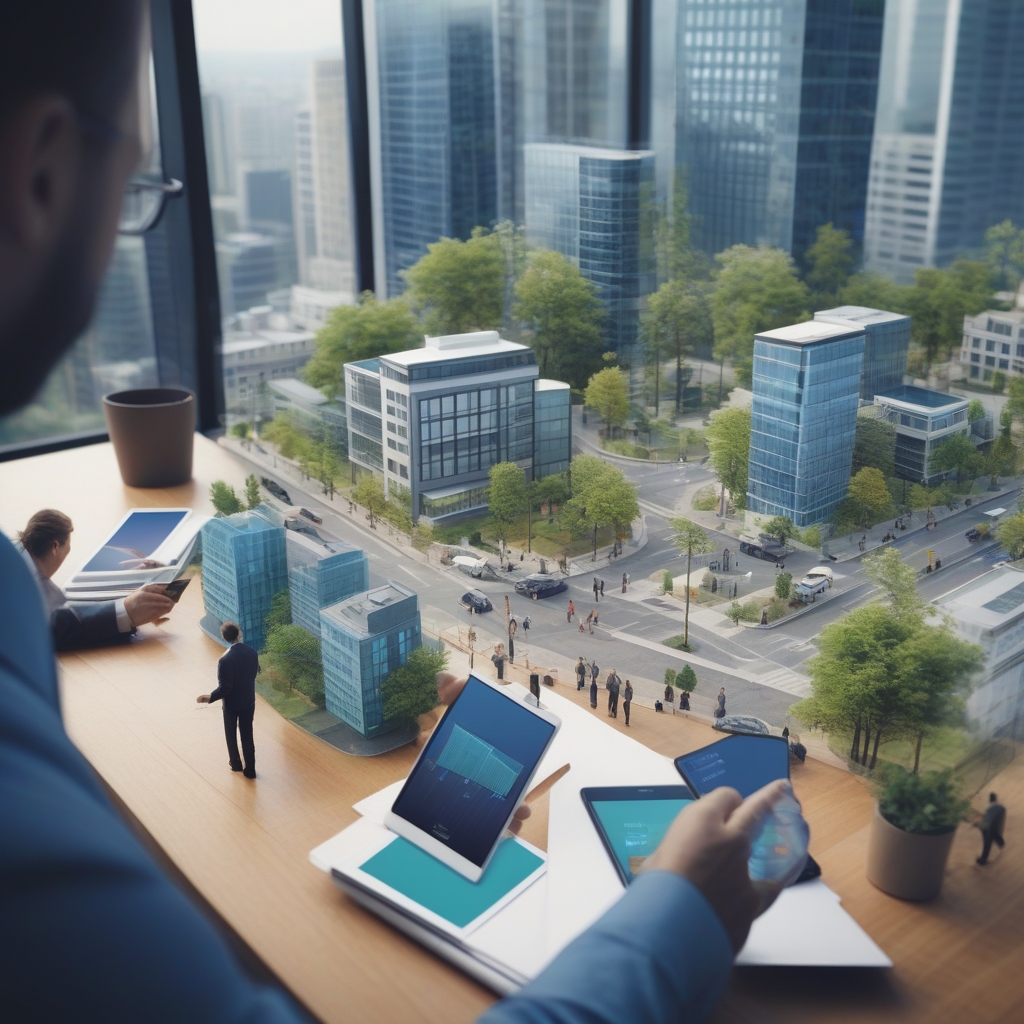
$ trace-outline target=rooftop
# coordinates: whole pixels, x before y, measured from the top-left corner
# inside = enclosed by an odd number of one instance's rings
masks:
[[[959,624],[979,630],[995,630],[1008,623],[1024,616],[1024,571],[1013,566],[1006,565],[992,570],[956,590],[936,600],[935,605],[944,612],[952,615]]]
[[[273,529],[281,529],[273,520],[274,512],[265,505],[261,504],[254,509],[233,514],[229,516],[215,518],[214,522],[221,522],[237,532],[250,532],[255,533]]]
[[[501,338],[497,331],[482,331],[463,334],[437,337],[425,337],[425,347],[392,354],[382,357],[388,362],[401,367],[480,356],[495,355],[529,350],[528,346]]]
[[[980,312],[973,317],[965,318],[977,321],[986,319],[990,317],[997,320],[1008,321],[1019,325],[1024,323],[1024,309],[1017,308],[1010,310],[987,310]]]
[[[347,366],[352,366],[367,372],[379,375],[379,360],[375,358],[344,364]]]
[[[268,381],[271,390],[285,397],[302,402],[308,405],[321,405],[330,401],[319,390],[295,378],[286,378]]]
[[[849,322],[842,324],[833,324],[812,320],[756,334],[755,338],[796,345],[807,345],[859,334],[863,334],[863,327]]]
[[[354,552],[361,555],[361,550],[354,545],[339,541],[327,541],[317,542],[310,536],[290,529],[286,535],[287,543],[306,550],[317,557],[324,558],[334,555]],[[293,514],[297,514],[297,510]]]
[[[395,582],[390,581],[383,586],[354,596],[322,610],[322,614],[349,630],[356,630],[366,635],[370,635],[369,616],[374,613],[416,596],[414,592]]]
[[[536,391],[570,390],[570,385],[567,383],[549,379],[536,379],[534,386]]]
[[[831,309],[814,312],[814,320],[829,322],[840,320],[852,321],[861,324],[871,324],[911,319],[903,314],[861,306],[851,305],[845,305]]]
[[[594,159],[599,159],[621,161],[635,160],[647,157],[652,157],[656,154],[651,150],[622,150],[612,149],[568,143],[528,143],[523,147],[528,153],[530,150],[568,153]]]
[[[959,404],[968,405],[968,399],[935,391],[917,386],[904,384],[875,394],[876,399],[890,400],[929,409],[937,409]]]

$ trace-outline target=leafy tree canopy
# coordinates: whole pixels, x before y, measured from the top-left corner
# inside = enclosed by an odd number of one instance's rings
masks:
[[[837,513],[837,521],[847,527],[866,528],[894,515],[894,504],[883,474],[877,468],[865,467],[860,470],[851,478],[847,494]]]
[[[707,285],[702,281],[671,280],[664,283],[648,300],[648,308],[644,322],[645,339],[652,359],[674,358],[676,365],[675,407],[678,413],[681,408],[684,379],[682,371],[684,357],[693,354],[695,350],[709,348],[714,338],[714,331]]]
[[[801,534],[789,516],[773,516],[762,528],[762,532],[778,539],[780,543],[785,543],[788,538],[798,538]]]
[[[321,645],[319,639],[300,626],[289,624],[275,626],[267,636],[263,651],[272,657],[281,673],[285,676],[289,684],[321,707],[324,702],[324,690]]]
[[[985,251],[986,261],[994,273],[996,286],[1003,290],[1015,291],[1024,275],[1024,229],[1018,229],[1009,219],[989,228],[985,235]]]
[[[750,410],[737,408],[727,408],[714,413],[705,432],[709,453],[709,462],[722,484],[729,492],[736,508],[744,508],[747,486],[751,415]]]
[[[621,470],[594,455],[578,455],[572,459],[570,470],[571,496],[559,513],[559,522],[577,537],[593,530],[595,551],[598,528],[610,526],[623,534],[639,513],[636,487],[626,480]]]
[[[896,430],[894,425],[886,420],[862,416],[857,417],[853,463],[854,473],[867,466],[877,469],[886,477],[893,476],[895,471]]]
[[[715,549],[714,543],[705,531],[697,524],[685,518],[674,518],[670,520],[670,525],[673,531],[672,542],[679,548],[681,553],[696,554],[707,553]]]
[[[385,720],[403,719],[414,721],[439,705],[436,676],[445,669],[447,662],[447,653],[421,645],[413,650],[405,664],[391,672],[384,681],[382,688],[383,712]]]
[[[529,495],[524,471],[515,462],[502,462],[492,466],[489,471],[488,503],[491,517],[498,539],[504,543],[507,539],[509,530],[516,517],[527,510]]]
[[[211,486],[211,501],[216,511],[226,516],[243,511],[245,507],[232,486],[223,481],[215,481]]]
[[[1024,556],[1024,514],[1019,514],[1006,518],[997,525],[995,535],[1012,559],[1018,559]]]
[[[929,474],[935,474],[955,471],[961,482],[976,478],[982,470],[984,461],[967,433],[957,433],[946,438],[932,449],[928,465]]]
[[[867,579],[882,590],[892,614],[898,619],[902,619],[919,616],[924,607],[924,602],[917,593],[916,584],[916,570],[904,562],[898,549],[890,547],[881,549],[867,556],[863,561],[863,571]]]
[[[585,403],[599,412],[610,436],[611,429],[623,425],[629,413],[629,384],[627,375],[618,367],[609,367],[593,375],[588,382],[585,392]]]
[[[907,295],[912,286],[899,285],[880,275],[868,272],[861,272],[852,276],[840,290],[838,300],[839,304],[857,305],[901,313],[907,313],[908,300]]]
[[[254,473],[249,475],[245,480],[246,490],[246,505],[248,509],[255,509],[261,502],[261,498],[259,488],[259,483]]]
[[[970,401],[968,408],[968,421],[972,423],[982,419],[986,416],[985,406],[980,399],[975,398]]]
[[[685,663],[676,675],[675,680],[676,685],[682,690],[689,693],[696,689],[697,683],[697,679],[696,674],[692,666]]]
[[[807,284],[816,297],[815,307],[820,309],[826,300],[830,305],[850,277],[854,261],[852,239],[847,231],[835,228],[830,222],[817,228],[816,240],[807,250],[805,258],[809,269],[805,278]]]
[[[263,430],[263,438],[277,446],[279,452],[284,458],[301,460],[310,454],[312,440],[294,421],[290,416],[284,413],[279,413]]]
[[[376,520],[384,515],[387,505],[383,484],[380,478],[375,475],[367,474],[361,478],[352,493],[354,502],[367,509],[371,526],[372,528]]]
[[[569,488],[565,473],[557,473],[534,481],[531,487],[531,491],[534,507],[539,509],[541,505],[555,506],[563,504],[569,498]]]

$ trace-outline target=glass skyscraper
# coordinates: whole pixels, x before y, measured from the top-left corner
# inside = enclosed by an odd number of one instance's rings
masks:
[[[369,569],[367,556],[354,546],[341,542],[318,543],[311,538],[295,531],[287,531],[286,551],[292,623],[320,637],[320,610],[366,590],[369,585]]]
[[[811,321],[755,335],[753,368],[753,396],[747,502],[748,512],[762,516],[788,516],[799,528],[827,520],[846,495],[850,479],[864,350],[864,330],[859,324],[840,325]]]
[[[865,332],[865,347],[860,392],[861,402],[871,403],[877,393],[902,386],[906,372],[911,330],[911,318],[906,315],[858,306],[843,306],[814,313],[814,320],[843,325],[850,323],[861,326]]]

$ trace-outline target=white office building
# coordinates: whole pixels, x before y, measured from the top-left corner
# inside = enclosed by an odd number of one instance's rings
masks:
[[[960,360],[969,379],[990,383],[995,372],[1002,372],[1006,377],[1024,375],[1024,309],[1015,309],[1010,311],[985,311],[973,316],[965,316]]]

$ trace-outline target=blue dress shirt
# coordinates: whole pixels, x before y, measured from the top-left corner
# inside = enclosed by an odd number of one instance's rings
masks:
[[[87,762],[66,736],[61,719],[51,637],[39,590],[26,564],[7,538],[0,534],[0,938],[0,1015],[7,1024],[23,1021],[182,1022],[193,1024],[292,1024],[307,1020],[299,1007],[280,992],[256,986],[244,976],[213,927],[160,872],[109,803]],[[699,1021],[713,1005],[727,977],[733,957],[720,922],[699,892],[684,878],[654,871],[638,879],[620,901],[519,994],[492,1007],[480,1020],[493,1024]]]

